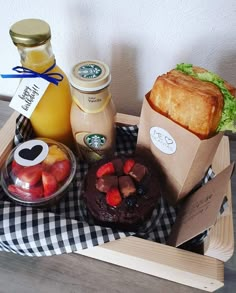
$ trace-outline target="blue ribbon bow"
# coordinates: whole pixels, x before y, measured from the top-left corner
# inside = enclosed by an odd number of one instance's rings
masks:
[[[56,63],[55,63],[45,71],[43,73],[39,73],[32,70],[28,68],[20,66],[17,66],[11,69],[21,74],[1,74],[0,76],[3,78],[31,78],[40,77],[44,79],[53,84],[58,85],[60,81],[62,81],[64,77],[63,76],[62,74],[58,73],[49,73],[56,65]]]

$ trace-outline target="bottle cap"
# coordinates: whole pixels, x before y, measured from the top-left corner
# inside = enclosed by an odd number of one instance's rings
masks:
[[[101,90],[109,85],[111,81],[111,77],[109,67],[104,63],[100,61],[96,60],[91,60],[87,61],[84,61],[77,64],[73,66],[73,67],[70,74],[70,82],[73,87],[78,89],[78,90],[90,92],[95,91]]]
[[[30,47],[37,46],[44,43],[51,38],[51,34],[50,27],[47,22],[44,21],[39,19],[26,19],[19,21],[12,25],[9,32],[13,42],[16,45],[18,45]]]

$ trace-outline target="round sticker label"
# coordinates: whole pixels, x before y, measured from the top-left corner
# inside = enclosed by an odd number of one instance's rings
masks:
[[[152,127],[150,130],[150,134],[151,140],[156,147],[162,152],[166,154],[172,154],[176,152],[176,143],[174,139],[167,131],[162,128],[158,127]]]
[[[95,150],[99,150],[100,149],[105,145],[106,141],[106,137],[104,135],[100,134],[90,134],[86,136],[85,135],[84,141],[86,145]]]
[[[98,65],[94,64],[87,64],[85,65],[84,65],[80,67],[78,72],[81,77],[83,78],[90,79],[94,79],[96,78],[101,74],[102,70]]]
[[[38,164],[44,160],[48,154],[49,149],[47,144],[43,141],[35,139],[36,140],[31,140],[23,143],[17,148],[16,149],[14,153],[14,160],[19,164],[23,166],[33,166]]]

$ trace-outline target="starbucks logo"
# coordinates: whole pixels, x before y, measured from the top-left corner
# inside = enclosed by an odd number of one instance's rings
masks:
[[[88,64],[84,65],[80,67],[78,72],[81,77],[84,78],[92,79],[96,78],[101,74],[102,70],[100,67],[94,64]]]
[[[106,137],[102,135],[98,134],[91,134],[89,135],[88,135],[84,137],[84,141],[86,145],[93,149],[98,150],[106,143]]]

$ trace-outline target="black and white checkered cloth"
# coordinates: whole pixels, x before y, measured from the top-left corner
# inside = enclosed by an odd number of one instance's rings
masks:
[[[47,210],[33,209],[29,207],[20,206],[10,201],[0,187],[0,250],[9,251],[22,255],[35,256],[47,256],[57,254],[68,253],[82,249],[84,249],[129,236],[135,234],[132,232],[125,232],[103,227],[90,225],[86,221],[86,209],[81,199],[81,195],[83,191],[82,185],[83,179],[89,169],[87,163],[80,161],[77,165],[77,169],[75,177],[69,187],[67,195],[55,206]],[[135,236],[140,237],[161,243],[165,243],[171,230],[172,225],[175,222],[177,210],[168,204],[165,199],[161,198],[150,219],[142,225]],[[116,150],[117,154],[122,154],[133,153],[136,146],[138,130],[137,126],[117,126],[117,133]],[[21,115],[17,119],[14,141],[16,145],[21,142],[33,137],[33,132],[29,121]],[[207,182],[214,174],[210,168],[203,182]]]

